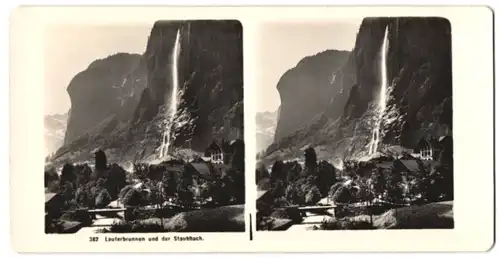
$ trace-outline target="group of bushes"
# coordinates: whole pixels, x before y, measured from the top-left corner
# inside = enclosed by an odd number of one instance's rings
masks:
[[[256,176],[258,183],[260,189],[270,190],[276,202],[283,202],[285,199],[287,203],[297,205],[308,205],[317,203],[322,198],[327,196],[331,186],[338,181],[335,167],[326,161],[322,161],[317,164],[314,158],[313,161],[307,162],[303,169],[297,161],[288,162],[276,161],[273,165],[270,173],[263,166],[256,171]]]
[[[57,175],[54,168],[48,169],[45,173],[45,184],[49,192],[58,193],[63,196],[64,202],[64,208],[76,208],[80,207],[93,208],[104,207],[109,204],[112,200],[117,198],[119,191],[127,184],[126,179],[126,171],[117,164],[112,164],[101,170],[96,169],[92,170],[88,164],[81,164],[75,165],[69,164],[65,164],[62,169],[60,179]]]

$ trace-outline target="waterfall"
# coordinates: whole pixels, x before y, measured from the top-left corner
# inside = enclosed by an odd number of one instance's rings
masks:
[[[165,131],[164,129],[162,144],[160,150],[160,158],[163,158],[167,156],[171,142],[172,125],[174,125],[174,121],[178,106],[178,69],[178,59],[180,51],[180,30],[178,28],[175,41],[171,56],[171,65],[172,91],[171,91],[169,107],[165,109],[165,120],[167,121]]]
[[[388,94],[387,75],[387,65],[386,61],[388,46],[388,27],[386,27],[384,36],[380,52],[381,56],[380,61],[380,91],[375,114],[375,125],[372,130],[372,134],[370,142],[368,146],[369,150],[369,155],[373,155],[377,152],[380,141],[381,135],[383,118],[386,111],[387,105]]]

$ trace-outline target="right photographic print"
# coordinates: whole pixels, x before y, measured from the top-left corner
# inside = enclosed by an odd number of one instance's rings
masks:
[[[453,128],[451,27],[448,20],[440,17],[361,17],[357,19],[343,19],[325,22],[284,22],[264,23],[259,29],[256,92],[256,181],[256,230],[272,231],[414,229],[454,229],[453,203],[454,197],[453,166]]]

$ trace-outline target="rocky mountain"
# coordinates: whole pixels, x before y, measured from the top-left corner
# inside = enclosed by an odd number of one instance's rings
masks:
[[[192,126],[185,126],[177,128],[175,141],[174,145],[190,148],[201,151],[209,145],[215,135],[222,138],[234,138],[243,133],[243,76],[242,27],[238,21],[198,20],[200,21],[164,22],[158,22],[153,26],[145,55],[147,61],[148,77],[148,87],[144,93],[135,115],[135,122],[140,123],[149,121],[160,112],[161,108],[171,96],[172,88],[172,82],[171,55],[177,32],[180,34],[180,53],[178,59],[178,82],[180,89],[179,114],[187,114],[193,121]]]
[[[95,114],[96,118],[86,119],[94,124],[84,135],[68,143],[59,151],[52,162],[87,160],[92,157],[92,151],[96,148],[105,149],[109,162],[138,161],[156,157],[169,121],[165,115],[171,104],[174,74],[172,54],[178,31],[179,39],[177,65],[178,93],[178,109],[172,124],[172,147],[190,149],[196,152],[203,151],[215,137],[231,140],[243,137],[243,112],[242,29],[239,21],[159,21],[154,24],[149,37],[145,53],[132,65],[124,61],[116,63],[116,67],[108,68],[125,77],[117,76],[118,80],[94,77],[95,83],[90,80],[86,103],[107,102],[110,108],[101,107],[101,114]],[[119,88],[134,89],[133,93],[124,89],[125,96],[134,96],[134,101],[127,102],[115,101],[120,95],[107,94],[99,95],[101,90],[96,85],[114,85]],[[135,87],[127,85],[131,81],[136,82]],[[68,93],[73,85],[69,84]],[[106,87],[105,92],[112,91]],[[85,97],[80,96],[82,103]],[[141,82],[145,84],[136,85]]]
[[[259,152],[266,149],[269,145],[273,143],[275,130],[276,130],[279,109],[273,112],[266,111],[264,112],[258,112],[256,115],[256,148],[257,152]]]
[[[64,138],[66,130],[68,114],[67,113],[63,114],[46,115],[44,118],[44,129],[45,151],[45,156],[49,155],[55,152],[58,148],[62,146],[64,142]]]
[[[342,67],[350,56],[348,51],[327,50],[312,56],[305,57],[294,67],[283,74],[277,85],[277,89],[280,95],[281,101],[281,114],[277,124],[275,139],[277,141],[301,128],[309,122],[310,118],[325,110],[330,103],[332,95],[340,90],[331,84],[334,79],[334,73]]]
[[[122,121],[130,121],[139,100],[140,94],[145,87],[146,83],[146,70],[145,63],[141,55],[136,54],[118,53],[93,62],[89,65],[87,69],[77,74],[71,81],[67,89],[71,102],[71,108],[69,115],[68,124],[64,143],[68,144],[89,132],[95,131],[95,127],[109,123],[112,119],[116,123]],[[115,128],[107,128],[111,130]]]
[[[354,158],[366,155],[367,146],[371,138],[374,125],[375,107],[380,95],[381,65],[381,47],[386,28],[388,47],[386,57],[386,65],[388,86],[386,111],[383,116],[382,145],[381,150],[389,146],[399,146],[404,149],[411,149],[423,137],[437,137],[452,134],[452,98],[451,29],[448,20],[440,18],[425,18],[402,17],[398,18],[365,18],[360,26],[354,49],[344,66],[334,76],[333,85],[340,90],[330,95],[331,101],[327,108],[316,113],[303,129],[296,131],[277,141],[266,150],[269,157],[297,155],[305,145],[316,146],[326,152],[326,156],[341,158]],[[282,117],[287,115],[282,113]]]

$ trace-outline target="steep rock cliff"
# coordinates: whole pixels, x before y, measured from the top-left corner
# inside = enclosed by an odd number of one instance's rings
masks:
[[[130,121],[133,113],[139,100],[140,92],[144,89],[146,82],[146,70],[141,55],[123,53],[119,53],[103,59],[94,61],[87,69],[77,74],[71,81],[67,89],[71,102],[71,108],[69,115],[67,129],[65,136],[64,143],[68,144],[82,136],[89,131],[93,131],[95,127],[110,119],[115,119],[118,121]]]
[[[312,56],[305,57],[293,68],[287,71],[280,79],[277,85],[281,100],[280,118],[277,124],[275,135],[275,142],[283,138],[300,129],[309,122],[311,118],[321,112],[325,111],[332,99],[334,92],[340,92],[339,84],[331,84],[335,79],[335,74],[346,62],[349,56],[349,51],[328,50]]]
[[[306,144],[327,147],[329,158],[359,157],[365,155],[373,127],[374,109],[380,93],[381,47],[386,27],[388,28],[387,77],[389,90],[388,97],[388,107],[384,115],[382,138],[382,145],[396,145],[406,148],[412,148],[421,137],[452,135],[452,101],[451,28],[447,19],[437,18],[418,18],[402,17],[400,18],[365,18],[361,24],[354,49],[349,60],[341,71],[345,74],[354,75],[354,79],[347,82],[340,82],[335,78],[334,83],[341,84],[342,93],[334,93],[331,97],[340,101],[332,101],[325,111],[318,114],[321,119],[311,119],[306,127],[283,140],[275,142],[268,150],[268,155],[272,157],[286,149],[291,155]]]
[[[104,120],[81,137],[60,149],[55,156],[55,162],[87,160],[92,158],[92,150],[96,148],[105,149],[109,162],[130,162],[157,158],[166,124],[165,114],[170,105],[173,83],[172,54],[178,29],[179,32],[178,80],[178,109],[172,134],[173,143],[171,147],[192,149],[196,151],[203,151],[216,136],[230,140],[243,137],[243,76],[242,29],[239,21],[161,21],[154,23],[142,61],[145,71],[143,76],[146,83],[140,92],[134,91],[136,103],[133,108],[126,107],[126,113],[123,106],[119,107],[115,114],[109,115]],[[117,119],[123,111],[129,119]],[[114,96],[100,97],[112,101]]]
[[[143,95],[134,117],[135,123],[139,124],[150,121],[165,111],[166,105],[170,100],[172,89],[172,51],[178,29],[180,34],[179,46],[180,52],[178,59],[178,83],[180,90],[179,110],[177,114],[186,114],[192,121],[192,126],[183,126],[176,128],[174,146],[192,148],[200,151],[207,147],[215,136],[231,140],[243,136],[243,76],[242,27],[238,21],[201,21],[158,22],[153,26],[145,55],[147,61],[148,77],[148,86]]]

